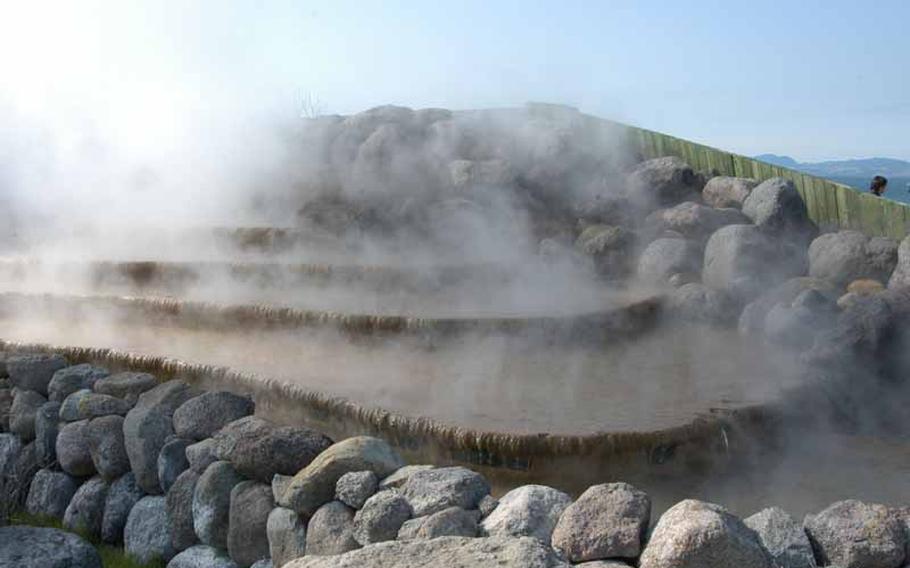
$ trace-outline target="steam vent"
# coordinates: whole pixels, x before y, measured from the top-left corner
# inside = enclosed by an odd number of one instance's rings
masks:
[[[533,104],[521,109],[458,111],[381,106],[355,115],[308,118],[293,135],[292,167],[282,183],[258,191],[254,206],[287,219],[283,226],[129,225],[73,226],[50,235],[33,230],[6,244],[0,263],[0,334],[3,352],[0,385],[0,493],[7,513],[57,518],[65,527],[119,546],[140,562],[169,561],[168,567],[436,566],[442,557],[452,566],[810,567],[899,568],[909,563],[905,505],[910,485],[907,398],[910,247],[905,206],[800,173],[553,105]],[[33,542],[57,542],[47,555],[70,553],[83,563],[39,565],[101,567],[93,549],[66,531],[0,527],[0,567]]]

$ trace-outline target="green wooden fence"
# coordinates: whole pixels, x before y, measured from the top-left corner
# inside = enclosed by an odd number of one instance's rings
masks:
[[[869,235],[884,236],[901,239],[910,232],[910,206],[902,203],[858,191],[853,188],[821,178],[759,161],[660,133],[628,126],[629,139],[646,158],[677,156],[686,160],[693,168],[719,175],[754,178],[760,182],[776,176],[792,180],[805,201],[811,218],[822,228],[839,228],[860,230]]]

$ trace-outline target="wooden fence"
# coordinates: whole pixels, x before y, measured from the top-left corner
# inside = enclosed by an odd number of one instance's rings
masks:
[[[774,177],[783,177],[793,181],[806,202],[810,216],[823,229],[855,229],[874,236],[887,236],[900,240],[910,232],[910,205],[875,196],[835,182],[786,168],[773,165],[664,134],[634,127],[627,127],[630,139],[645,158],[677,156],[686,160],[693,168],[718,175],[754,178],[761,181]]]

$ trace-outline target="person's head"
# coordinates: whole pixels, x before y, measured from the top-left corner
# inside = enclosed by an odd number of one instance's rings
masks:
[[[885,191],[888,182],[886,178],[877,174],[872,180],[870,184],[870,191],[877,195],[882,195]]]

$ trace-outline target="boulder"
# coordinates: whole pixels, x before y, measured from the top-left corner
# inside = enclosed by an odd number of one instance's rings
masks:
[[[198,538],[195,532],[193,513],[193,501],[195,489],[200,476],[192,470],[187,470],[180,475],[170,488],[166,496],[166,509],[169,522],[168,527],[172,545],[176,551],[182,551],[198,543]]]
[[[719,506],[695,500],[685,500],[668,509],[659,519],[639,560],[639,568],[729,568],[734,566],[738,568],[773,568],[773,562],[755,532],[748,528],[742,521]]]
[[[702,254],[700,248],[690,241],[683,239],[659,238],[648,245],[639,258],[637,273],[639,279],[643,282],[649,284],[667,284],[671,276],[678,273],[690,273],[699,271],[702,263]]]
[[[304,427],[276,426],[257,417],[248,416],[230,423],[219,431],[214,437],[216,441],[216,455],[222,460],[230,461],[238,471],[248,478],[269,484],[275,474],[294,475],[311,463],[315,457],[332,444],[331,439],[320,433]]]
[[[810,221],[805,203],[800,195],[793,182],[784,178],[772,178],[763,182],[754,188],[743,202],[742,211],[757,226],[774,232],[781,236],[806,238],[811,239],[816,231],[814,224]]]
[[[112,415],[93,419],[87,423],[83,432],[94,467],[103,478],[110,480],[117,479],[130,471],[130,463],[126,449],[123,431],[124,417]]]
[[[131,409],[132,404],[123,399],[103,394],[96,393],[88,389],[84,389],[68,395],[60,407],[60,419],[66,421],[75,421],[111,415],[124,415]]]
[[[193,440],[202,440],[210,437],[230,423],[246,416],[253,414],[255,406],[251,398],[223,391],[205,393],[184,403],[174,413],[174,430],[178,436]]]
[[[482,498],[490,493],[490,485],[480,474],[462,467],[446,467],[416,472],[410,476],[403,488],[403,493],[410,504],[416,517],[428,515],[452,506],[456,506],[466,509],[475,509]]]
[[[898,568],[904,565],[907,537],[901,521],[882,505],[868,504],[853,500],[836,502],[820,513],[806,516],[804,526],[820,565],[838,564],[846,568]]]
[[[205,545],[196,545],[177,554],[167,563],[167,568],[239,568],[237,564],[222,551],[213,547]]]
[[[159,454],[168,439],[173,433],[172,415],[175,409],[195,395],[196,391],[181,381],[168,381],[144,392],[139,396],[136,406],[127,414],[123,427],[126,448],[132,470],[136,476],[138,484],[145,492],[153,495],[162,493],[157,464]],[[114,375],[108,379],[104,379],[96,383],[96,391],[101,383],[118,376]]]
[[[124,547],[127,554],[141,563],[148,564],[156,558],[168,562],[175,554],[170,538],[166,511],[165,498],[161,496],[146,496],[136,503],[130,512],[124,530]]]
[[[332,501],[320,507],[312,516],[307,526],[306,543],[306,556],[326,556],[342,554],[360,547],[353,535],[355,511],[339,501]]]
[[[101,527],[101,539],[105,542],[111,544],[122,542],[123,532],[131,510],[144,496],[143,491],[137,486],[133,473],[127,473],[111,484],[108,490],[104,505],[104,509]]]
[[[670,312],[685,320],[704,323],[717,324],[726,324],[736,319],[738,304],[729,294],[721,290],[714,289],[699,283],[688,283],[673,290],[669,297],[668,306]]]
[[[710,235],[723,226],[737,224],[748,224],[752,221],[737,209],[729,208],[718,209],[693,202],[685,202],[671,208],[659,210],[649,215],[645,222],[648,232],[655,235],[670,231],[681,235],[697,243],[703,244]]]
[[[802,292],[790,305],[777,304],[766,313],[764,333],[770,342],[778,345],[799,348],[805,348],[812,345],[817,334],[833,325],[836,314],[836,304],[819,291],[809,289]]]
[[[199,474],[203,473],[210,464],[219,460],[216,454],[217,442],[213,437],[187,446],[185,450],[185,454],[190,468],[194,471]]]
[[[885,281],[889,278],[897,263],[897,242],[890,239],[879,237],[871,239],[859,231],[840,231],[821,235],[813,240],[808,251],[810,276],[829,280],[839,286],[843,286],[854,280],[866,278]]]
[[[456,507],[451,507],[433,514],[406,521],[399,530],[397,538],[401,540],[432,539],[446,536],[477,537],[479,532],[478,521],[481,513],[477,510],[470,511]]]
[[[10,427],[10,431],[18,436],[27,442],[35,439],[36,434],[35,427],[36,416],[39,408],[47,402],[46,398],[36,391],[19,388],[15,393],[9,416]]]
[[[625,483],[609,483],[590,487],[573,503],[566,508],[555,527],[552,537],[553,546],[562,552],[572,562],[579,562],[611,558],[622,558],[635,559],[641,552],[645,534],[649,525],[651,504],[650,499],[646,494]]]
[[[76,491],[64,513],[63,523],[66,528],[75,531],[84,531],[96,538],[100,536],[105,506],[105,502],[109,489],[108,483],[101,478],[96,476],[87,481]]]
[[[58,463],[64,471],[75,477],[86,477],[97,473],[92,457],[86,433],[89,420],[67,423],[60,430],[57,437],[55,449]]]
[[[189,439],[175,438],[171,438],[162,448],[159,454],[157,465],[159,482],[165,494],[177,478],[181,473],[189,468],[189,464],[186,454],[186,449],[191,443]]]
[[[306,552],[306,544],[307,534],[306,525],[294,511],[276,506],[270,513],[267,520],[267,532],[270,557],[275,565],[282,566],[292,560],[303,556]]]
[[[650,209],[672,205],[689,200],[698,200],[701,188],[699,178],[688,164],[683,160],[677,157],[661,157],[642,162],[632,170],[626,179],[627,192],[631,200],[640,207]]]
[[[412,517],[412,510],[406,499],[396,491],[384,491],[374,495],[368,499],[361,510],[357,511],[354,520],[354,538],[361,546],[395,539],[402,524]]]
[[[0,566],[14,568],[102,568],[100,556],[93,546],[77,535],[66,531],[50,528],[43,528],[24,526],[0,527],[0,560]]]
[[[48,396],[48,386],[55,372],[67,366],[64,356],[53,354],[22,354],[7,356],[6,367],[11,383],[20,389],[25,390],[36,391],[44,397]]]
[[[409,477],[414,473],[427,470],[434,469],[435,465],[405,465],[384,478],[379,483],[378,489],[383,490],[395,488],[401,488],[406,482]]]
[[[243,481],[232,488],[230,500],[229,525],[227,539],[227,547],[230,557],[241,567],[247,567],[259,560],[269,557],[269,542],[267,530],[267,521],[275,505],[269,485],[253,481]]]
[[[0,478],[8,475],[12,473],[16,462],[22,450],[23,445],[21,439],[13,434],[0,434]]]
[[[14,397],[13,390],[9,388],[0,388],[0,432],[8,432],[10,429],[10,416]]]
[[[728,225],[715,232],[709,239],[705,248],[702,278],[705,285],[725,291],[740,299],[751,299],[789,278],[803,274],[806,268],[805,251],[801,246],[776,237],[758,227],[750,225]]]
[[[198,479],[193,495],[192,508],[195,533],[201,542],[208,545],[223,549],[227,548],[228,529],[230,514],[231,491],[236,485],[244,480],[229,462],[219,461],[209,466],[203,474]]]
[[[755,179],[720,176],[714,176],[707,181],[702,192],[702,198],[706,204],[716,208],[740,208],[753,189],[759,184]]]
[[[32,442],[21,447],[6,474],[7,487],[6,491],[0,486],[0,498],[8,504],[12,504],[14,509],[24,508],[27,500],[31,482],[41,468],[37,459],[36,444]]]
[[[528,536],[536,538],[549,545],[554,528],[564,511],[572,502],[571,497],[565,493],[549,487],[538,485],[527,485],[513,489],[500,498],[498,507],[482,522],[481,526],[484,533],[489,536]]]
[[[768,313],[774,306],[780,304],[791,305],[801,293],[807,290],[816,290],[832,301],[836,301],[838,297],[838,288],[826,280],[809,277],[796,277],[788,280],[762,294],[745,308],[739,319],[739,331],[745,335],[765,331],[765,320]]]
[[[763,510],[744,520],[745,525],[757,533],[762,543],[771,555],[778,568],[815,568],[816,564],[811,544],[802,526],[781,508],[772,507]]]
[[[910,234],[901,241],[898,250],[898,257],[896,265],[888,281],[888,287],[894,289],[902,289],[910,287]]]
[[[279,502],[281,506],[291,509],[307,517],[312,516],[318,508],[333,499],[337,482],[342,475],[351,471],[372,471],[380,478],[387,476],[404,465],[402,459],[385,441],[371,437],[362,436],[349,438],[334,444],[320,454],[307,466],[295,475]]]
[[[382,543],[334,557],[312,557],[308,555],[287,564],[284,568],[437,568],[441,566],[460,567],[480,567],[495,566],[499,568],[570,568],[550,548],[533,538],[504,538],[500,537],[480,538],[445,537],[431,540],[395,541]]]
[[[47,402],[40,407],[36,413],[35,418],[35,434],[36,454],[39,464],[43,467],[50,467],[56,464],[56,441],[59,431],[59,414],[60,402]]]
[[[96,380],[93,386],[93,390],[97,393],[109,395],[121,398],[131,402],[136,402],[141,394],[154,388],[159,384],[156,378],[152,374],[137,372],[121,372]]]
[[[32,480],[26,503],[26,511],[32,515],[52,517],[62,519],[71,500],[79,487],[79,481],[63,472],[53,471],[49,469],[42,469],[36,473]]]
[[[360,509],[369,498],[375,494],[378,488],[378,479],[375,473],[371,471],[361,471],[359,472],[349,472],[341,476],[336,485],[336,499],[355,509]]]
[[[620,278],[626,276],[633,267],[633,261],[634,235],[629,231],[621,227],[608,225],[591,225],[582,232],[577,239],[575,245],[576,250],[585,257],[589,258],[598,274],[606,278]]]
[[[281,497],[290,485],[293,478],[292,476],[285,476],[277,473],[273,478],[271,484],[274,499],[277,503]]]
[[[108,376],[109,372],[105,369],[88,364],[80,364],[60,369],[54,373],[48,386],[49,401],[62,402],[66,397],[75,392],[84,389],[91,389],[98,380]]]

